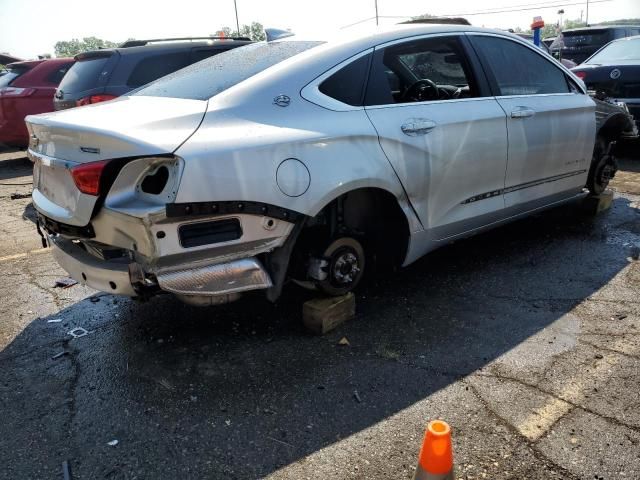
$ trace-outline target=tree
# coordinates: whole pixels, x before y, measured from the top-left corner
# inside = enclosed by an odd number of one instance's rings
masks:
[[[68,41],[57,41],[54,47],[56,56],[59,57],[71,57],[77,54],[85,51],[102,49],[103,48],[114,48],[118,46],[118,43],[100,39],[95,37],[86,37],[81,40],[75,38]]]
[[[242,25],[239,33],[235,30],[233,30],[229,27],[225,27],[221,28],[219,32],[224,34],[224,36],[229,37],[237,36],[248,37],[255,41],[262,41],[266,39],[266,36],[264,30],[263,25],[258,22],[253,21],[250,25]]]

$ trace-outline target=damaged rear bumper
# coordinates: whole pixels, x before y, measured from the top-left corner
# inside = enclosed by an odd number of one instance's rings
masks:
[[[230,299],[230,295],[257,289],[267,289],[273,285],[270,276],[259,260],[253,257],[239,259],[223,263],[201,264],[175,269],[158,271],[155,275],[147,276],[139,264],[125,257],[114,260],[106,260],[100,259],[89,253],[79,244],[55,235],[48,235],[54,257],[59,264],[74,280],[98,290],[132,297],[143,296],[146,290],[160,290],[173,293],[188,301],[190,297],[212,297],[223,296]]]

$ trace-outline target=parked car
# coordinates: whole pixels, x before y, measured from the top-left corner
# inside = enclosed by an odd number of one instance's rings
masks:
[[[118,48],[84,52],[74,58],[78,61],[62,81],[55,95],[55,111],[111,100],[165,75],[219,53],[251,43],[250,38],[240,37],[190,37],[186,38],[140,40],[133,40],[126,42]]]
[[[29,139],[27,129],[23,120],[28,115],[53,111],[53,98],[56,88],[65,74],[73,64],[75,60],[68,58],[17,62],[7,65],[7,72],[0,77],[0,144],[18,147],[27,147]]]
[[[193,304],[213,304],[233,300],[246,290],[265,290],[268,299],[276,300],[286,279],[309,283],[334,296],[353,290],[371,265],[408,265],[429,252],[452,241],[579,197],[594,179],[590,173],[596,133],[595,105],[579,78],[535,46],[509,33],[466,26],[410,24],[324,43],[291,38],[257,43],[221,54],[157,80],[126,97],[103,104],[27,118],[33,141],[28,152],[34,164],[33,202],[58,263],[74,278],[105,292],[142,297],[168,291]]]
[[[617,26],[613,25],[611,26],[600,26],[586,27],[566,30],[562,32],[561,36],[550,47],[552,54],[579,64],[584,61],[598,50],[613,40],[631,36],[640,35],[640,25],[627,25]],[[555,45],[561,43],[559,48]]]
[[[572,71],[586,84],[588,89],[593,91],[600,97],[607,97],[617,102],[624,102],[635,119],[636,124],[640,129],[640,35],[612,41]]]

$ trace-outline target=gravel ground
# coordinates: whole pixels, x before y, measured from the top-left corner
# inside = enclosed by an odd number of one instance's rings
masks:
[[[276,306],[255,294],[229,306],[203,309],[188,307],[168,296],[141,303],[96,292],[84,286],[54,289],[55,279],[65,276],[35,234],[30,198],[10,198],[29,193],[30,163],[19,153],[0,153],[0,270],[5,283],[0,290],[0,440],[0,479],[62,479],[62,461],[69,460],[74,479],[270,478],[275,479],[411,479],[426,421],[445,418],[452,426],[457,479],[551,479],[640,479],[640,262],[634,258],[640,245],[640,158],[627,158],[613,185],[616,192],[611,210],[594,218],[583,214],[577,205],[567,205],[446,247],[391,277],[379,279],[364,287],[357,296],[357,317],[324,337],[309,336],[301,327],[301,304],[309,295],[291,286]],[[90,333],[75,339],[67,332],[81,326]],[[350,346],[337,345],[342,336],[348,338]]]

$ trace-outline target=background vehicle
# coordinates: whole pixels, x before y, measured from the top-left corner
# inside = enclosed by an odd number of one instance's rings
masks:
[[[49,112],[53,110],[53,98],[56,88],[65,74],[73,64],[75,60],[68,58],[62,58],[11,63],[7,67],[8,72],[0,77],[0,144],[4,144],[19,147],[26,147],[28,143],[28,133],[24,121],[27,115]]]
[[[323,43],[288,38],[229,51],[156,80],[123,99],[96,106],[30,117],[27,121],[34,140],[28,154],[35,161],[33,199],[57,260],[73,277],[100,290],[132,296],[168,291],[193,304],[216,304],[235,299],[242,291],[263,289],[270,300],[276,300],[286,279],[311,283],[331,296],[354,290],[369,265],[406,265],[446,243],[578,197],[588,182],[596,131],[595,106],[579,79],[537,47],[509,33],[466,26],[416,24]]]
[[[608,44],[580,65],[572,70],[576,75],[584,81],[588,89],[593,91],[600,97],[607,97],[615,101],[624,102],[635,119],[638,128],[640,128],[640,35],[616,40]]]
[[[74,58],[78,61],[62,81],[55,95],[54,106],[56,111],[113,99],[156,79],[216,54],[251,43],[250,39],[242,37],[228,37],[224,38],[212,37],[194,37],[194,38],[135,40],[125,42],[120,48],[84,52]]]
[[[617,39],[636,35],[640,35],[640,26],[636,25],[627,25],[625,26],[598,26],[579,28],[566,30],[562,32],[562,41],[564,45],[560,50],[551,46],[551,51],[554,56],[560,54],[563,59],[565,58],[579,64],[584,61],[602,47],[611,41]]]

